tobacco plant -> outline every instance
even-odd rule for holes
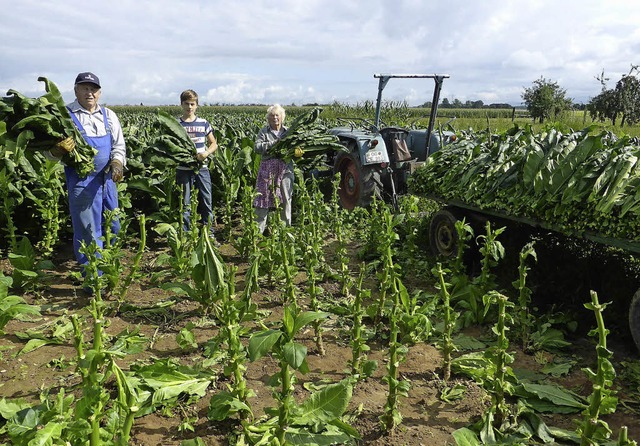
[[[463,326],[478,325],[484,324],[487,319],[494,320],[495,316],[493,313],[488,319],[489,305],[483,305],[483,296],[491,290],[496,289],[495,277],[491,271],[504,256],[504,246],[497,238],[506,228],[500,228],[492,231],[491,224],[488,220],[485,227],[485,234],[479,235],[476,239],[480,245],[479,251],[482,256],[480,274],[470,281],[464,278],[460,280],[463,274],[456,274],[456,280],[452,294],[452,300],[462,309]],[[458,248],[458,252],[454,266],[454,271],[461,271],[463,263],[463,255],[460,244]],[[466,239],[471,232],[463,222],[458,229],[458,234],[465,234]]]
[[[10,288],[13,282],[13,278],[4,276],[0,271],[0,334],[2,334],[5,326],[9,321],[21,315],[29,315],[40,316],[39,307],[27,304],[25,300],[20,296],[10,294]]]
[[[529,349],[530,338],[531,330],[535,323],[533,316],[530,312],[529,307],[530,307],[532,291],[526,285],[526,280],[529,269],[526,262],[530,256],[537,261],[537,256],[534,247],[534,243],[532,242],[525,245],[520,252],[519,257],[518,280],[514,281],[513,285],[518,292],[518,304],[516,309],[518,317],[517,322],[522,348],[525,351]]]
[[[16,244],[15,249],[8,253],[8,259],[13,268],[12,276],[13,280],[13,286],[25,292],[30,292],[40,290],[46,283],[46,270],[53,270],[55,267],[51,261],[39,259],[35,250],[28,237],[24,236]]]
[[[380,256],[380,246],[384,241],[384,230],[380,215],[385,204],[374,195],[371,205],[368,209],[368,222],[366,229],[363,246],[359,252],[359,257],[360,257],[366,260],[374,260]]]
[[[610,360],[614,354],[607,347],[607,337],[609,330],[605,328],[604,319],[602,314],[608,305],[599,303],[598,296],[595,291],[591,291],[591,303],[584,304],[585,308],[593,311],[596,319],[596,328],[590,331],[589,335],[596,337],[598,341],[596,348],[597,358],[597,368],[595,372],[589,368],[582,369],[592,382],[592,391],[588,399],[589,404],[583,413],[583,419],[578,428],[581,446],[591,446],[600,444],[611,436],[611,431],[608,424],[599,416],[615,412],[618,400],[611,388],[616,375],[615,370]]]
[[[164,284],[163,288],[177,293],[201,305],[201,311],[205,314],[209,314],[220,300],[224,292],[226,280],[224,269],[224,263],[218,251],[214,246],[210,236],[210,230],[204,225],[200,230],[200,234],[197,245],[194,250],[192,255],[189,260],[190,274],[191,279],[188,283],[184,282],[176,282]]]
[[[533,220],[549,228],[570,234],[597,233],[604,237],[637,240],[638,214],[634,212],[638,208],[637,183],[637,162],[639,153],[637,139],[627,135],[620,137],[596,125],[565,133],[552,125],[536,133],[531,125],[516,126],[497,135],[487,131],[460,138],[444,150],[434,153],[426,164],[411,175],[409,189],[412,193],[439,197],[444,201],[461,201],[479,209],[501,213],[509,216]]]
[[[130,223],[130,219],[126,218],[120,207],[112,211],[104,211],[105,225],[106,229],[104,234],[102,248],[97,248],[97,261],[102,287],[106,291],[114,291],[119,288],[121,279],[124,274],[125,267],[123,260],[125,255],[124,248],[127,238],[128,227]],[[113,219],[118,219],[120,223],[120,229],[117,235],[111,231]]]
[[[285,226],[284,221],[278,220],[275,233],[277,234],[280,251],[280,257],[282,264],[282,269],[284,273],[285,291],[282,302],[286,305],[290,303],[297,305],[296,298],[294,278],[297,274],[297,270],[295,256],[295,237],[292,228]]]
[[[103,425],[106,419],[110,419],[108,435],[116,445],[127,445],[137,406],[138,398],[136,391],[131,385],[120,368],[115,362],[116,358],[125,356],[132,346],[138,351],[133,343],[119,339],[109,348],[105,345],[106,337],[104,329],[108,322],[105,317],[106,304],[102,299],[102,286],[103,282],[99,269],[99,257],[100,253],[94,240],[89,246],[83,244],[81,251],[87,256],[88,262],[85,269],[87,283],[91,284],[93,292],[89,307],[92,323],[92,342],[90,346],[85,344],[81,323],[77,315],[72,316],[74,331],[74,340],[78,361],[78,370],[82,380],[83,393],[75,406],[75,420],[86,421],[88,425],[89,446],[102,445],[105,432]],[[112,374],[115,377],[118,391],[117,404],[110,405],[111,397],[105,385]]]
[[[299,204],[301,225],[299,229],[301,233],[298,238],[300,250],[304,253],[303,257],[307,274],[307,290],[309,297],[309,306],[312,311],[319,311],[319,300],[320,288],[318,287],[319,271],[324,260],[323,248],[324,244],[324,239],[320,229],[322,224],[322,216],[320,208],[322,204],[322,198],[318,196],[317,180],[314,178],[309,182],[304,183],[300,190]],[[325,354],[321,321],[313,321],[315,335],[314,338],[318,352],[321,356]],[[312,192],[308,192],[310,187]]]
[[[387,207],[382,213],[384,233],[384,242],[381,249],[383,270],[381,276],[384,280],[380,285],[381,289],[388,293],[392,301],[388,316],[389,333],[387,374],[382,379],[388,386],[388,391],[386,403],[384,407],[384,414],[379,417],[385,431],[392,431],[402,423],[402,415],[398,407],[398,400],[401,395],[407,397],[410,385],[409,381],[399,379],[399,365],[404,359],[408,350],[406,346],[401,343],[399,339],[400,328],[399,324],[402,309],[401,300],[406,298],[407,291],[400,279],[400,265],[394,264],[391,246],[398,237],[393,228],[399,221],[394,219]]]
[[[451,371],[451,365],[452,355],[457,349],[452,339],[452,336],[459,313],[455,312],[451,307],[450,300],[450,294],[448,290],[450,284],[446,283],[444,275],[450,271],[442,269],[441,263],[437,263],[436,267],[433,272],[438,280],[437,288],[442,297],[443,309],[443,327],[441,343],[440,347],[443,355],[443,378],[446,383],[450,379]]]
[[[338,275],[341,287],[341,292],[343,296],[348,297],[349,293],[349,289],[352,283],[351,277],[348,266],[349,258],[347,254],[345,236],[344,209],[339,205],[338,193],[340,177],[336,176],[333,180],[333,184],[331,202],[333,229],[333,234],[336,238],[337,244],[335,252],[339,266],[339,273]]]
[[[127,273],[123,280],[121,280],[115,294],[119,303],[123,302],[131,284],[135,278],[139,277],[139,272],[140,262],[146,248],[146,218],[144,214],[140,214],[138,217],[138,221],[140,230],[140,239],[137,251],[134,257]]]
[[[282,232],[287,232],[281,218],[281,204],[273,190],[275,202],[275,208],[272,212],[272,219],[268,220],[271,222],[263,235],[260,245],[261,250],[260,261],[260,274],[266,274],[267,282],[271,285],[275,284],[277,280],[281,279],[287,274],[291,274],[291,270],[284,272],[283,250],[287,247],[282,245]]]
[[[171,250],[171,254],[163,253],[156,258],[156,265],[160,266],[168,264],[172,267],[172,271],[165,271],[154,275],[154,280],[171,273],[178,278],[182,278],[189,274],[191,257],[199,238],[199,228],[196,222],[198,189],[192,189],[191,200],[189,204],[191,209],[192,223],[188,229],[184,227],[182,219],[184,211],[184,205],[183,200],[179,200],[178,212],[174,214],[174,218],[173,223],[160,223],[153,228],[159,234],[167,237],[167,243]]]
[[[227,280],[220,286],[219,299],[214,305],[212,313],[220,325],[220,333],[217,342],[227,347],[226,357],[227,356],[224,374],[232,378],[232,384],[227,384],[227,390],[219,392],[211,398],[208,413],[210,419],[219,421],[227,418],[234,413],[238,413],[243,420],[253,415],[248,399],[255,395],[253,391],[247,387],[247,382],[245,378],[247,351],[240,338],[248,333],[247,323],[256,319],[256,306],[248,300],[238,298],[235,292],[234,278],[237,270],[236,266],[227,268]],[[214,251],[210,251],[208,255],[212,256]]]
[[[373,216],[377,222],[377,228],[379,233],[377,236],[377,243],[378,267],[377,276],[380,283],[380,292],[377,305],[377,311],[374,320],[376,326],[380,324],[383,317],[385,315],[387,294],[395,284],[392,275],[394,271],[393,246],[397,240],[398,236],[395,229],[401,221],[401,217],[396,215],[392,215],[388,207],[380,205],[374,208],[375,213]],[[395,306],[394,302],[391,306]]]
[[[377,362],[373,360],[367,360],[367,353],[370,349],[366,342],[367,341],[365,331],[366,328],[363,323],[363,319],[364,311],[362,307],[362,301],[370,297],[371,291],[363,288],[363,281],[366,270],[364,262],[360,267],[360,271],[354,293],[354,296],[350,311],[352,319],[352,326],[350,332],[350,341],[352,349],[352,358],[350,362],[351,370],[351,375],[358,380],[362,380],[371,376],[377,367]]]
[[[0,170],[0,208],[2,211],[0,214],[6,222],[2,227],[11,250],[15,250],[17,246],[17,237],[16,233],[18,229],[15,224],[14,219],[15,210],[24,200],[24,196],[17,184],[17,175],[15,171],[16,167],[14,162],[10,159],[4,160],[5,165]]]
[[[258,226],[255,220],[255,212],[253,206],[253,202],[258,194],[253,185],[249,184],[247,180],[243,177],[242,181],[240,209],[242,233],[235,237],[233,244],[236,249],[242,258],[247,260],[256,258],[259,252],[259,241],[260,235]]]
[[[452,267],[452,272],[455,277],[466,276],[464,263],[465,257],[465,251],[469,248],[469,244],[474,236],[474,232],[471,226],[464,219],[456,221],[455,226],[458,240],[456,254]]]
[[[227,239],[231,239],[233,209],[240,191],[243,166],[241,163],[242,157],[242,152],[240,152],[234,147],[226,146],[228,147],[219,146],[213,159],[214,168],[217,175],[219,175],[219,184],[222,188],[224,204],[222,215],[222,221],[224,228],[223,238]]]
[[[493,425],[499,429],[508,414],[508,408],[505,399],[505,395],[513,393],[512,381],[508,379],[512,373],[510,365],[515,361],[513,355],[507,352],[509,341],[507,335],[509,328],[513,321],[513,318],[507,310],[515,306],[509,301],[508,297],[496,291],[491,291],[483,297],[483,302],[486,307],[496,303],[498,312],[497,321],[492,330],[497,336],[496,344],[488,349],[485,354],[495,366],[496,373],[494,377],[489,378],[485,386],[492,396],[492,405],[490,410],[494,417],[494,421]]]
[[[326,318],[329,314],[317,312],[300,312],[294,302],[284,307],[281,329],[265,329],[251,336],[249,343],[249,356],[252,362],[270,353],[280,365],[280,371],[273,376],[270,381],[274,387],[273,395],[277,402],[277,407],[264,409],[271,417],[259,423],[245,426],[245,443],[271,445],[316,444],[353,444],[354,440],[359,438],[358,432],[341,419],[348,405],[352,391],[352,385],[350,381],[345,380],[329,385],[314,393],[305,401],[298,403],[292,398],[297,380],[296,372],[307,373],[309,369],[306,359],[307,347],[295,341],[295,336],[303,328],[314,321]]]
[[[36,243],[36,247],[43,257],[49,257],[59,239],[59,232],[61,224],[61,217],[59,207],[60,200],[65,194],[61,178],[63,170],[61,163],[45,160],[42,155],[38,156],[34,154],[30,166],[26,158],[22,164],[28,172],[31,186],[23,189],[25,195],[33,204],[35,208],[35,213],[42,221],[41,239]],[[27,164],[30,169],[26,169]]]

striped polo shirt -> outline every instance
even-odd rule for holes
[[[196,148],[196,153],[201,153],[205,151],[207,147],[207,137],[213,130],[209,122],[203,118],[198,117],[193,121],[189,122],[185,121],[180,118],[179,123],[183,126],[193,142]],[[187,167],[180,167],[184,169],[190,169]]]

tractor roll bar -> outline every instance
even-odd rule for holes
[[[440,93],[444,79],[451,76],[447,74],[374,74],[374,78],[379,78],[378,93],[376,102],[375,123],[375,131],[379,133],[382,93],[382,92],[391,78],[429,78],[434,79],[435,85],[433,94],[431,110],[426,138],[426,153],[429,153],[430,136],[433,130],[438,109]]]

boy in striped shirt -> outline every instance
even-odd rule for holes
[[[198,96],[196,92],[190,89],[182,92],[180,98],[183,113],[179,121],[194,142],[196,149],[196,158],[200,163],[199,169],[195,172],[192,168],[185,166],[178,166],[176,170],[176,181],[179,186],[183,186],[183,223],[185,230],[189,230],[191,223],[190,207],[191,193],[194,187],[198,189],[198,213],[200,217],[200,222],[204,225],[209,225],[213,236],[212,181],[207,161],[209,156],[216,152],[218,146],[211,125],[207,120],[197,116],[196,111],[198,107]]]

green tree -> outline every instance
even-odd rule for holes
[[[611,120],[613,125],[615,126],[619,110],[617,103],[616,94],[615,90],[603,88],[600,94],[591,99],[587,105],[587,109],[592,119],[603,122],[607,119]]]
[[[629,74],[625,75],[617,82],[615,90],[619,106],[622,116],[621,126],[624,126],[625,124],[632,125],[640,121],[640,81],[635,74],[638,73],[638,66],[632,66]]]
[[[622,116],[621,126],[628,125],[632,125],[640,121],[640,81],[637,76],[639,72],[637,65],[632,65],[628,74],[622,76],[613,89],[607,89],[606,83],[609,79],[605,77],[604,72],[596,78],[602,85],[602,91],[588,103],[587,108],[592,118],[603,122],[607,119],[611,120],[613,125],[616,125],[617,116]]]
[[[572,104],[572,100],[566,97],[566,90],[562,88],[556,83],[542,77],[534,81],[532,86],[524,90],[522,97],[529,112],[534,120],[538,119],[541,124],[546,119],[556,119],[564,112],[571,109]]]

